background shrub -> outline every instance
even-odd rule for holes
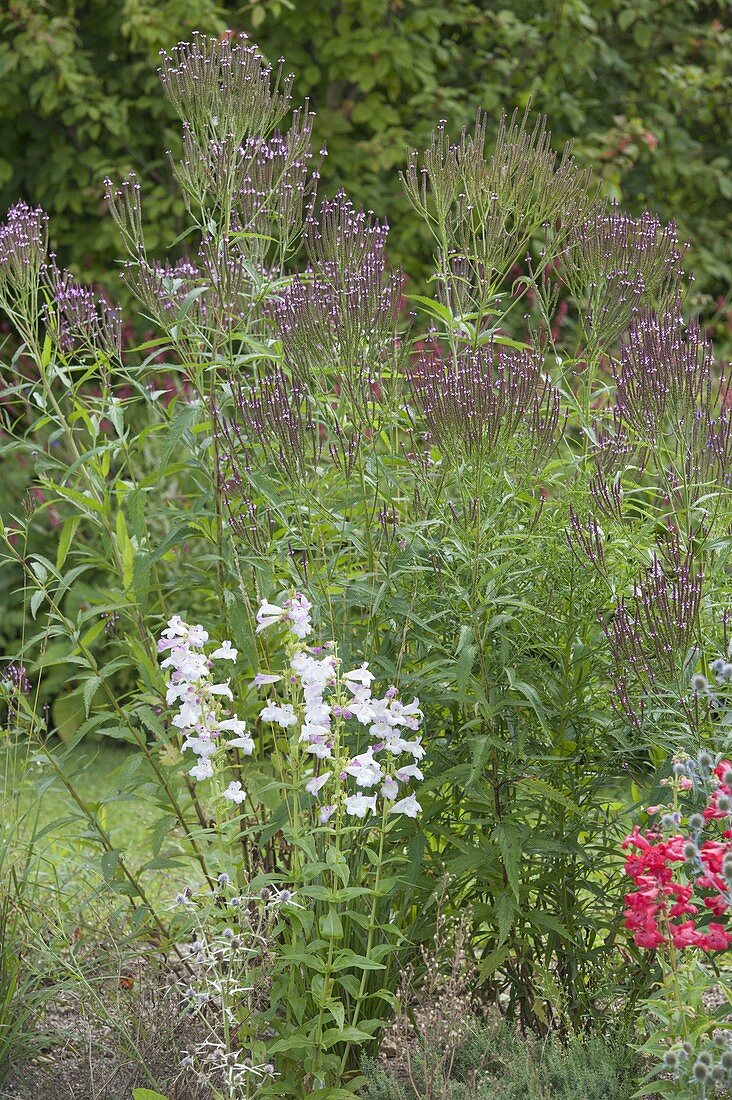
[[[322,175],[329,191],[343,185],[356,203],[371,207],[392,221],[391,256],[417,278],[427,273],[428,243],[397,182],[407,146],[424,147],[437,118],[445,117],[453,134],[483,106],[495,127],[502,109],[523,108],[529,100],[550,119],[556,148],[574,138],[577,155],[633,213],[652,208],[664,222],[677,217],[681,235],[694,243],[690,258],[705,313],[719,322],[718,339],[728,324],[726,301],[732,274],[724,227],[731,193],[728,106],[732,94],[732,38],[728,5],[722,1],[673,3],[650,0],[397,0],[127,0],[113,5],[97,0],[10,0],[0,17],[0,208],[20,198],[42,205],[52,216],[54,241],[63,261],[88,278],[102,279],[119,255],[112,224],[102,216],[102,177],[134,169],[143,181],[152,247],[167,244],[184,226],[182,199],[170,189],[164,149],[176,149],[179,138],[155,75],[156,52],[194,29],[219,34],[230,28],[251,32],[271,60],[283,55],[296,75],[296,97],[308,96],[317,114],[315,137],[329,147]]]

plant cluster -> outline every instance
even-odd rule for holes
[[[127,915],[129,934],[182,975],[181,1009],[197,1025],[181,1070],[216,1096],[347,1097],[363,1084],[360,1067],[396,1010],[403,973],[430,984],[424,952],[445,912],[462,927],[460,952],[480,1006],[494,1004],[526,1030],[569,1036],[631,1019],[659,976],[644,948],[680,938],[712,952],[729,943],[719,919],[690,929],[694,890],[714,917],[725,915],[727,844],[693,832],[681,842],[634,833],[637,890],[628,903],[637,943],[616,950],[625,885],[619,849],[633,804],[680,742],[689,746],[702,779],[728,757],[730,474],[729,385],[689,307],[678,230],[647,213],[634,218],[596,192],[571,151],[553,152],[544,121],[517,114],[503,120],[493,145],[484,113],[454,139],[440,122],[423,152],[411,154],[402,181],[434,249],[430,294],[411,294],[390,260],[388,225],[341,193],[322,198],[310,111],[291,107],[291,80],[244,37],[196,35],[161,55],[162,92],[182,124],[171,164],[188,217],[184,236],[165,254],[151,242],[144,187],[134,174],[106,182],[107,205],[126,252],[120,278],[150,328],[150,340],[126,348],[116,307],[94,297],[55,263],[43,212],[19,203],[0,228],[0,301],[17,334],[17,351],[4,368],[2,459],[28,476],[28,495],[1,516],[2,567],[18,580],[25,630],[5,673],[8,752],[23,746],[64,792],[69,816],[43,826],[49,835],[72,821],[97,848],[100,882]],[[125,748],[112,789],[87,795],[73,771],[82,741]],[[125,843],[109,815],[124,800],[150,818],[144,842]],[[678,852],[699,871],[689,883],[674,882]],[[711,809],[726,816],[726,764]],[[459,1033],[449,1028],[443,1048],[457,1052]]]

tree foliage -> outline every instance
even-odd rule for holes
[[[589,0],[256,0],[119,0],[10,0],[0,17],[0,206],[20,198],[43,205],[53,217],[56,248],[78,272],[97,279],[118,254],[112,230],[102,214],[102,177],[134,168],[142,180],[156,245],[168,244],[183,227],[183,201],[171,191],[164,149],[176,147],[177,135],[151,63],[161,47],[197,28],[208,33],[247,29],[272,60],[282,55],[297,73],[296,96],[308,96],[317,113],[316,136],[329,147],[322,174],[328,188],[344,187],[356,201],[386,214],[393,225],[392,255],[419,279],[427,269],[428,245],[398,183],[407,147],[424,147],[437,118],[445,117],[453,134],[482,106],[496,126],[501,112],[528,104],[548,116],[557,147],[572,138],[580,161],[591,166],[608,191],[634,213],[649,207],[664,220],[677,219],[682,237],[690,239],[701,307],[726,322],[724,298],[732,281],[732,263],[724,233],[731,198],[728,105],[732,98],[732,37],[728,5],[721,0]]]

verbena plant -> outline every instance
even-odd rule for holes
[[[25,704],[29,736],[40,742],[58,730],[67,748],[47,757],[102,849],[102,870],[109,887],[128,897],[139,931],[178,953],[193,975],[186,1001],[211,1027],[210,1048],[186,1055],[222,1095],[341,1095],[393,1006],[400,970],[430,932],[435,884],[449,871],[452,906],[473,913],[472,944],[485,992],[533,1027],[583,1028],[642,993],[650,971],[637,953],[614,950],[622,883],[617,847],[624,809],[677,742],[719,741],[720,732],[685,696],[691,663],[707,659],[726,595],[731,437],[726,384],[697,325],[681,320],[685,282],[676,231],[649,214],[634,220],[590,191],[569,150],[557,158],[542,120],[504,119],[495,149],[487,150],[484,117],[453,141],[440,125],[424,155],[411,155],[403,186],[435,242],[434,295],[414,296],[388,261],[386,226],[341,195],[317,201],[318,165],[307,107],[290,113],[290,82],[244,40],[195,38],[162,56],[161,85],[183,121],[183,157],[172,165],[191,225],[164,258],[147,254],[140,187],[132,176],[106,189],[126,252],[121,275],[156,338],[130,349],[118,311],[56,267],[43,212],[18,204],[0,230],[0,302],[20,340],[4,376],[5,462],[24,465],[33,497],[3,521],[4,566],[15,571],[35,627],[21,654],[34,676],[64,669],[69,681],[48,722],[40,705]],[[64,764],[83,737],[112,737],[133,747],[117,783],[121,796],[148,799],[158,810],[147,853],[121,851],[105,825],[103,800],[82,799]],[[149,887],[173,873],[168,911]],[[218,681],[213,670],[229,659],[232,675]]]

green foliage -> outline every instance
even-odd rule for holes
[[[155,339],[122,352],[111,316],[48,265],[37,214],[21,209],[3,229],[0,300],[24,344],[5,367],[3,458],[22,465],[34,498],[3,511],[1,563],[23,602],[25,631],[17,651],[34,686],[31,693],[6,678],[11,729],[34,746],[75,804],[74,817],[94,843],[103,890],[130,909],[130,929],[176,954],[194,897],[205,915],[200,935],[214,944],[214,1048],[238,1060],[235,1031],[262,1074],[246,1077],[248,1094],[341,1098],[358,1087],[358,1055],[372,1050],[395,1001],[401,970],[433,934],[436,883],[449,876],[449,906],[470,920],[469,948],[481,995],[537,1030],[585,1030],[632,1013],[655,975],[637,951],[616,949],[624,885],[618,844],[656,769],[680,741],[721,753],[727,734],[711,697],[694,695],[689,676],[726,648],[730,537],[729,460],[732,444],[708,349],[675,312],[685,288],[674,234],[649,216],[636,223],[589,191],[581,166],[553,154],[542,125],[519,119],[500,127],[494,144],[485,114],[456,146],[441,128],[406,170],[407,193],[432,254],[431,294],[414,296],[415,316],[400,311],[401,282],[386,262],[383,228],[341,199],[306,218],[313,158],[298,115],[284,143],[263,146],[288,109],[257,56],[211,40],[166,62],[165,89],[187,124],[185,152],[172,165],[186,196],[185,237],[198,263],[159,269],[152,258],[164,221],[131,180],[109,185],[108,202],[126,253],[125,282]],[[350,689],[332,673],[340,713],[327,729],[331,754],[334,816],[323,822],[304,781],[323,777],[295,727],[284,734],[263,713],[252,677],[281,667],[256,605],[297,591],[312,599],[319,640],[333,642],[345,669],[369,662],[375,677],[426,714],[426,774],[416,823],[383,813],[351,822],[344,807],[347,769],[366,731],[339,738]],[[187,739],[199,719],[173,723],[157,644],[162,624],[178,614],[240,651],[222,695],[248,726],[256,753],[244,760],[214,735],[211,768],[192,771]],[[228,1003],[222,872],[252,921],[273,908],[277,916],[249,949],[264,990],[235,988]],[[72,777],[75,747],[89,737],[110,738],[129,750],[114,791],[86,793]],[[131,799],[156,813],[143,851],[111,829],[108,804]],[[402,715],[383,728],[375,708],[364,723],[387,759]],[[286,669],[266,697],[299,708],[297,681]],[[49,716],[43,709],[45,682],[61,673],[65,686]],[[558,1089],[580,1073],[552,1046]],[[221,1096],[237,1095],[231,1062],[220,1062]],[[227,801],[224,791],[241,776],[248,793]],[[291,892],[283,907],[270,906],[272,888]],[[517,277],[516,263],[528,249],[532,267]],[[47,751],[56,732],[66,744],[63,754]],[[528,1067],[517,1089],[532,1087]],[[239,150],[252,137],[257,155]]]
[[[732,992],[728,972],[714,973],[705,960],[690,958],[678,953],[670,966],[666,964],[663,980],[643,1004],[643,1034],[646,1040],[639,1050],[650,1061],[651,1067],[637,1096],[681,1100],[721,1100],[730,1096],[730,1073],[732,1062],[729,1039]]]
[[[330,148],[322,173],[329,189],[343,185],[356,201],[385,214],[394,225],[392,256],[421,282],[429,262],[423,234],[394,181],[407,147],[424,147],[437,118],[447,118],[453,134],[483,106],[495,130],[501,109],[523,108],[529,100],[550,118],[556,146],[574,139],[578,155],[633,212],[650,207],[664,219],[678,218],[682,237],[690,239],[699,292],[714,296],[727,294],[732,278],[725,236],[730,194],[729,102],[732,97],[732,34],[724,1],[659,4],[653,0],[605,0],[601,3],[520,0],[509,5],[458,0],[297,0],[293,2],[213,0],[86,4],[14,0],[0,15],[0,127],[4,136],[0,170],[0,207],[20,197],[42,204],[54,217],[54,241],[66,261],[85,276],[107,281],[116,253],[112,225],[99,215],[104,175],[134,169],[142,179],[150,212],[150,245],[158,251],[177,235],[185,221],[181,199],[170,191],[163,149],[178,148],[170,111],[158,90],[154,70],[158,50],[195,29],[217,33],[227,27],[252,31],[270,58],[284,54],[297,73],[296,95],[309,95],[318,115],[315,135]]]
[[[531,1036],[523,1039],[506,1023],[481,1024],[475,1021],[469,1034],[456,1052],[450,1073],[446,1074],[433,1052],[422,1062],[417,1051],[411,1054],[412,1074],[390,1070],[387,1063],[371,1063],[365,1067],[367,1082],[362,1094],[364,1100],[411,1100],[429,1095],[440,1100],[577,1100],[630,1100],[637,1086],[639,1065],[620,1037],[591,1038],[571,1037],[565,1046],[554,1036],[541,1040]],[[399,1059],[403,1064],[404,1050]]]

